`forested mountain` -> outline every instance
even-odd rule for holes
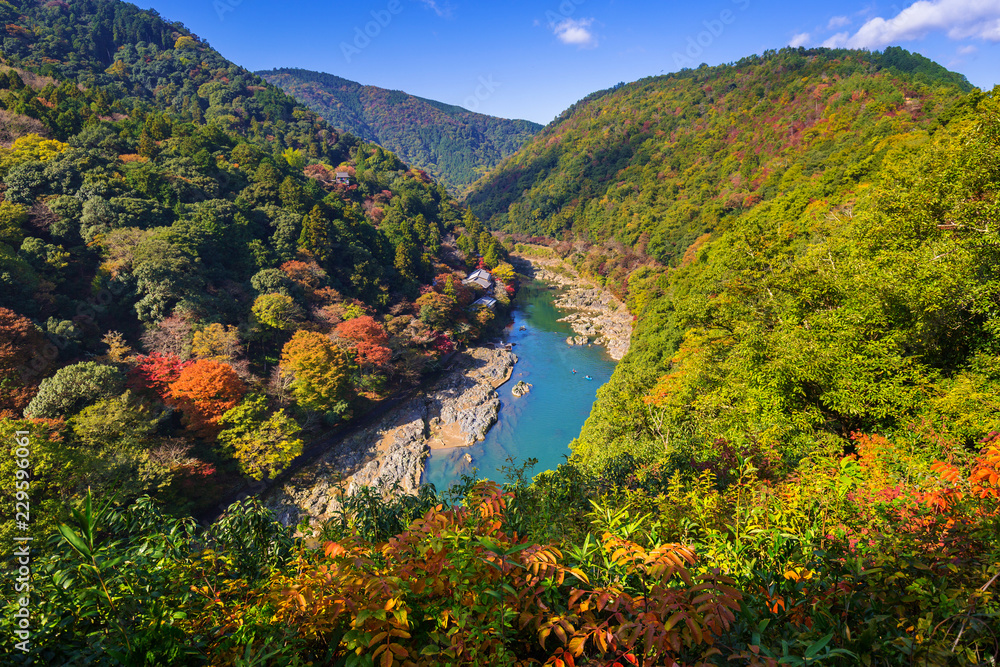
[[[623,457],[647,462],[629,484],[660,489],[656,506],[637,502],[654,526],[677,505],[675,540],[693,539],[719,561],[771,591],[752,571],[775,552],[749,535],[715,542],[703,536],[708,512],[728,531],[764,531],[776,549],[808,549],[809,568],[786,570],[784,577],[816,590],[801,577],[827,579],[835,568],[817,554],[833,545],[853,563],[898,570],[904,562],[928,558],[939,585],[956,592],[967,575],[989,588],[997,571],[975,556],[957,580],[941,575],[949,559],[981,549],[997,556],[996,530],[1000,423],[993,406],[1000,404],[996,224],[1000,206],[1000,93],[972,90],[964,79],[915,54],[894,47],[882,53],[794,49],[644,80],[595,94],[573,107],[477,185],[466,202],[490,226],[546,245],[624,297],[637,318],[630,351],[603,388],[580,436],[573,444],[575,465],[594,471],[619,469]],[[929,660],[973,664],[979,659],[930,648],[960,611],[925,608],[935,630],[921,636]],[[864,654],[839,623],[832,623],[833,646]],[[894,633],[873,620],[873,605],[861,612],[874,636]],[[865,574],[877,606],[893,595]],[[895,665],[895,651],[909,640],[898,637],[878,663]],[[795,598],[768,593],[774,613]],[[795,548],[771,531],[781,525]],[[961,505],[970,493],[987,504]],[[996,606],[981,621],[996,624]]]
[[[409,164],[425,170],[457,196],[465,193],[470,185],[518,149],[543,127],[530,121],[505,119],[472,112],[463,108],[417,97],[403,92],[364,85],[329,74],[293,68],[257,72],[262,78],[279,87],[325,119],[333,126],[379,144],[392,151]]]
[[[926,396],[914,390],[934,367],[946,376],[974,358],[976,350],[956,345],[959,322],[970,316],[954,295],[944,303],[916,303],[892,291],[892,281],[873,279],[872,312],[844,314],[866,285],[859,276],[888,260],[874,257],[888,249],[871,245],[872,215],[889,201],[876,185],[912,172],[926,147],[980,100],[962,78],[919,56],[895,48],[879,54],[832,50],[787,49],[727,65],[647,79],[594,95],[576,105],[477,185],[467,202],[490,226],[516,233],[580,238],[604,246],[576,261],[630,300],[639,319],[633,348],[602,395],[575,448],[584,457],[662,448],[708,452],[714,440],[768,442],[780,456],[823,433],[846,439],[854,431],[895,426],[916,416]],[[669,370],[673,379],[654,394],[657,401],[678,402],[666,423],[652,418],[643,400]],[[862,354],[861,341],[872,337],[877,321],[880,361],[869,359],[864,372],[846,362]],[[816,322],[832,309],[846,319],[835,334],[820,330]],[[935,265],[910,268],[912,276],[927,271],[957,275],[958,269],[939,259]],[[764,359],[774,366],[763,386],[753,387]],[[706,346],[718,337],[733,346],[704,357]],[[832,344],[827,334],[841,339],[824,363],[817,351]],[[805,275],[823,274],[822,286],[807,287]],[[954,307],[956,322],[940,321]],[[941,239],[954,239],[956,233],[940,231]],[[966,329],[961,337],[982,338]],[[932,311],[935,325],[922,320]]]
[[[66,514],[66,502],[87,491],[116,491],[122,503],[150,491],[171,511],[208,505],[241,478],[260,479],[278,474],[320,427],[341,421],[398,387],[413,382],[444,353],[488,328],[493,313],[466,310],[474,295],[453,287],[469,266],[498,267],[506,251],[423,172],[406,167],[394,154],[337,131],[287,95],[224,58],[178,24],[120,2],[2,3],[6,28],[0,86],[4,141],[0,149],[0,383],[4,438],[22,428],[34,433],[36,501],[46,509],[33,527],[41,534]],[[3,498],[13,499],[13,459],[3,458]],[[347,183],[337,182],[336,170],[351,174]]]
[[[310,437],[351,419],[497,323],[458,279],[473,265],[493,269],[497,300],[508,300],[506,248],[423,171],[409,168],[392,153],[338,131],[272,85],[227,60],[179,24],[113,0],[0,2],[5,35],[0,56],[0,498],[5,509],[0,540],[11,546],[0,586],[2,664],[98,665],[568,665],[989,664],[999,655],[1000,493],[998,214],[1000,206],[1000,102],[924,59],[894,48],[883,53],[789,50],[624,86],[588,97],[477,186],[472,202],[491,223],[548,246],[625,296],[637,319],[633,347],[600,397],[570,462],[528,481],[528,462],[512,462],[504,488],[468,478],[455,488],[402,497],[380,488],[362,488],[321,528],[285,526],[253,498],[233,504],[212,526],[200,526],[185,513],[218,502],[236,481],[269,479],[284,470]]]

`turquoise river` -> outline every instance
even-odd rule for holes
[[[569,325],[557,320],[569,313],[555,308],[554,297],[559,293],[542,283],[534,282],[521,287],[513,305],[513,324],[505,330],[501,342],[514,344],[513,351],[518,357],[511,380],[498,389],[501,402],[498,422],[488,433],[485,440],[469,447],[434,450],[427,463],[423,481],[433,483],[439,491],[445,490],[463,474],[468,474],[477,467],[477,477],[505,481],[499,470],[510,456],[520,463],[531,457],[539,460],[529,475],[557,467],[571,453],[568,445],[579,433],[594,403],[597,391],[611,376],[616,363],[600,346],[571,346],[566,343],[567,336],[575,335]],[[534,386],[527,395],[518,398],[511,395],[511,389],[520,379]]]

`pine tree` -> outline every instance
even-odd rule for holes
[[[317,205],[312,210],[303,220],[303,226],[299,241],[299,247],[310,252],[321,266],[326,266],[332,257],[331,226],[330,222],[324,213],[321,207]]]
[[[156,143],[150,135],[144,130],[140,137],[138,152],[142,156],[150,159],[155,158],[159,151]]]

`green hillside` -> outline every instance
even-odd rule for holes
[[[428,172],[456,195],[463,194],[471,184],[521,147],[541,126],[528,121],[503,119],[472,112],[463,108],[417,97],[403,92],[362,85],[333,75],[299,69],[284,68],[258,72],[261,77],[284,90],[325,119],[333,126],[379,144],[399,155],[404,161]]]
[[[871,195],[889,169],[940,134],[940,129],[974,101],[964,80],[917,55],[893,48],[882,54],[821,50],[788,49],[728,65],[643,80],[589,97],[572,108],[475,187],[467,202],[490,227],[521,234],[577,237],[598,245],[588,255],[575,257],[582,267],[631,300],[639,319],[632,349],[601,396],[575,448],[581,456],[608,456],[618,451],[653,451],[669,439],[669,450],[708,451],[715,440],[766,441],[783,453],[826,432],[846,439],[853,430],[887,426],[914,416],[918,397],[906,393],[929,378],[912,364],[932,363],[949,374],[973,352],[950,345],[947,356],[935,349],[940,339],[904,343],[905,337],[929,336],[921,324],[913,303],[893,303],[895,317],[878,325],[895,342],[881,351],[889,356],[861,377],[845,378],[846,368],[827,366],[806,371],[785,366],[821,358],[796,347],[808,339],[810,318],[834,303],[833,287],[825,284],[821,303],[798,294],[800,273],[819,271],[823,265],[798,266],[832,252],[825,262],[830,271],[855,270],[856,261],[837,262],[835,251],[856,252],[857,244],[847,240],[885,198]],[[699,336],[721,336],[739,349],[725,352],[746,376],[737,381],[737,366],[713,369],[711,383],[676,395],[669,436],[658,434],[642,401],[660,377],[668,373]],[[791,375],[756,393],[747,386],[761,370],[739,345],[749,316],[760,353]],[[901,393],[863,398],[863,386],[891,379]],[[617,242],[646,258],[646,267],[634,271],[635,255],[601,249]],[[830,354],[840,363],[862,352],[839,347]],[[710,400],[719,402],[703,414],[694,406]],[[842,345],[858,333],[844,324]],[[897,377],[884,364],[916,374]],[[711,386],[728,397],[703,396]]]
[[[596,240],[615,238],[631,246],[641,246],[663,263],[678,259],[688,245],[719,221],[787,189],[792,179],[822,177],[825,188],[837,187],[845,177],[857,181],[877,165],[877,158],[864,154],[872,139],[927,123],[957,92],[971,89],[965,80],[918,55],[894,48],[877,55],[846,51],[787,49],[776,54],[748,57],[733,65],[693,70],[645,79],[594,94],[575,104],[478,184],[466,198],[471,208],[494,228],[523,233],[557,236],[567,229]]]

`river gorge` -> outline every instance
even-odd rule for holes
[[[431,483],[441,492],[467,474],[504,482],[500,468],[511,460],[518,465],[531,457],[538,460],[530,474],[557,467],[571,453],[568,444],[577,436],[592,407],[598,389],[609,379],[617,361],[627,351],[632,320],[626,309],[606,292],[582,282],[569,268],[520,260],[517,269],[527,275],[512,305],[511,322],[496,340],[460,351],[451,358],[439,379],[428,389],[388,411],[381,419],[352,433],[315,462],[298,471],[290,480],[266,493],[264,499],[285,525],[297,525],[305,518],[315,525],[331,518],[340,506],[339,498],[367,485],[412,494],[423,483]]]

